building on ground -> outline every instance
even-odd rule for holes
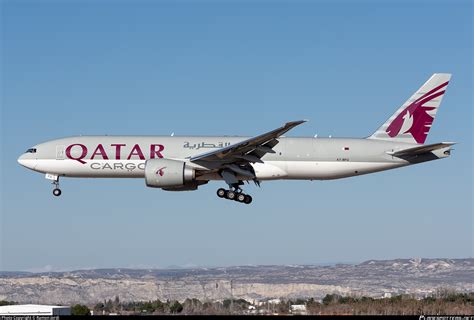
[[[307,310],[306,309],[306,305],[290,305],[290,311],[292,314],[296,314],[305,315]]]
[[[36,316],[49,315],[71,315],[71,308],[68,306],[61,306],[43,305],[27,304],[22,305],[14,305],[0,306],[0,316],[5,316],[28,315]]]

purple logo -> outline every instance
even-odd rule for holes
[[[163,176],[164,174],[164,169],[167,167],[163,167],[159,169],[156,171],[156,174],[160,175],[158,176]]]
[[[426,138],[434,119],[428,112],[434,110],[436,107],[425,106],[426,103],[444,94],[445,90],[437,92],[439,90],[447,86],[448,82],[442,84],[426,93],[406,107],[392,122],[386,129],[387,134],[391,137],[395,137],[401,134],[410,133],[416,141],[417,143],[422,144],[425,142]]]
[[[83,144],[76,143],[68,146],[65,151],[66,157],[72,160],[76,160],[82,164],[88,163],[84,159],[88,160],[88,159],[92,160],[96,157],[100,156],[104,160],[109,160],[109,154],[111,157],[114,153],[112,148],[112,150],[107,151],[102,144],[98,144],[89,158],[87,158],[89,150],[87,146]],[[144,151],[142,151],[143,145],[141,148],[139,144],[134,144],[130,151],[126,153],[123,153],[122,147],[127,147],[127,144],[111,144],[109,145],[115,149],[115,154],[114,158],[117,160],[125,159],[128,160],[133,160],[137,158],[137,157],[141,160],[146,160]],[[162,152],[165,148],[164,145],[158,144],[150,144],[149,147],[150,152],[149,155],[149,159],[160,158],[164,158]],[[76,151],[76,153],[73,152],[73,147]],[[76,155],[79,151],[80,155]]]

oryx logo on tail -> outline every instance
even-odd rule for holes
[[[399,114],[387,128],[386,131],[390,137],[394,137],[400,134],[410,133],[416,141],[416,142],[421,144],[425,142],[428,133],[434,119],[434,116],[430,115],[430,111],[436,109],[436,107],[426,106],[425,104],[444,94],[446,90],[441,90],[446,87],[449,82],[446,82],[433,89],[411,103],[403,112]]]
[[[402,142],[424,144],[442,99],[444,95],[451,76],[450,74],[435,74],[396,111],[370,138],[374,139],[391,140],[398,140]]]

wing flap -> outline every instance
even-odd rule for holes
[[[234,173],[251,178],[255,178],[255,174],[252,172],[243,168],[242,168],[235,164],[227,164],[223,167],[226,168],[227,168],[233,171]]]
[[[237,155],[234,157],[245,160],[249,162],[256,163],[254,162],[261,163],[265,163],[256,155],[251,154],[248,154],[244,155]]]

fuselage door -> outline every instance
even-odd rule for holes
[[[65,158],[65,146],[63,145],[59,146],[56,146],[56,160],[64,160]]]

